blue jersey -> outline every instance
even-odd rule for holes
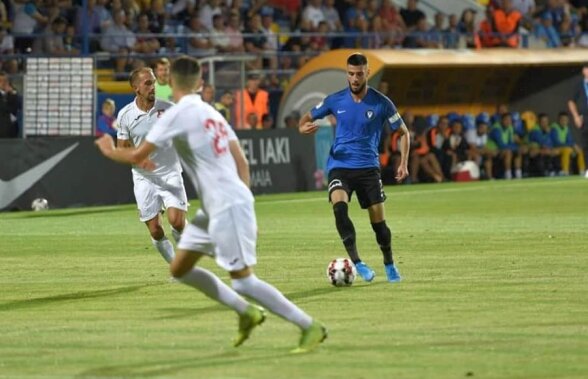
[[[383,94],[373,89],[368,87],[367,93],[362,100],[358,103],[353,100],[351,92],[349,88],[339,91],[328,96],[309,112],[314,120],[320,119],[330,114],[336,118],[335,139],[330,151],[326,169],[327,173],[336,168],[352,169],[379,168],[379,156],[378,149],[383,128],[388,125],[392,131],[398,129],[402,123],[402,119],[393,103]]]

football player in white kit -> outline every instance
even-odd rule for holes
[[[171,263],[175,255],[173,245],[166,237],[161,222],[160,212],[163,206],[166,210],[167,217],[172,229],[172,233],[177,243],[184,228],[188,203],[181,172],[181,166],[175,150],[171,143],[162,146],[151,154],[150,158],[157,166],[152,172],[137,166],[132,167],[132,173],[134,185],[134,192],[139,212],[139,219],[146,224],[152,239],[153,245],[167,262]],[[140,145],[153,126],[174,103],[155,98],[155,86],[156,78],[151,68],[139,68],[131,72],[129,80],[136,96],[133,101],[120,110],[117,119],[119,129],[117,135],[117,146],[121,148],[128,148]]]
[[[249,187],[249,170],[248,163],[233,131],[221,114],[195,94],[194,90],[200,86],[200,65],[196,59],[184,56],[174,61],[171,68],[171,82],[175,103],[153,127],[141,145],[134,149],[115,149],[110,136],[103,136],[95,142],[105,156],[116,161],[154,167],[148,158],[152,153],[172,140],[187,173],[199,192],[203,209],[185,228],[177,247],[176,255],[170,267],[172,275],[180,281],[201,291],[209,297],[235,310],[239,315],[239,330],[233,346],[239,346],[248,338],[253,329],[264,321],[265,317],[263,309],[247,302],[239,294],[252,298],[274,313],[298,326],[302,330],[298,347],[291,352],[298,353],[306,352],[318,346],[328,336],[325,327],[296,306],[274,287],[256,277],[252,268],[256,263],[257,226],[253,203],[254,199]],[[203,255],[213,256],[219,266],[230,273],[232,289],[211,272],[195,265]]]

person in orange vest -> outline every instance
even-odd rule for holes
[[[494,28],[497,33],[500,40],[499,46],[517,48],[519,45],[519,36],[518,31],[522,16],[519,11],[514,8],[512,0],[502,0],[502,7],[494,10],[493,14]]]
[[[235,106],[234,110],[235,118],[235,129],[250,129],[245,116],[254,112],[257,116],[257,122],[254,129],[261,129],[263,116],[269,113],[269,93],[259,87],[260,85],[260,78],[258,74],[251,73],[248,77],[246,85],[244,89],[237,92],[235,98]]]

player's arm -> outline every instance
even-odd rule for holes
[[[402,121],[398,129],[400,136],[400,147],[401,159],[400,164],[398,168],[397,174],[395,178],[399,182],[406,178],[409,174],[408,169],[408,163],[410,147],[410,133],[407,127],[403,121]]]
[[[133,147],[131,140],[125,139],[117,139],[116,147],[119,148],[129,148]]]
[[[313,122],[314,120],[310,112],[306,112],[300,120],[299,123],[299,132],[306,135],[313,134],[318,130],[318,125]]]
[[[574,123],[577,128],[581,128],[583,123],[583,119],[581,115],[579,114],[576,103],[574,100],[568,100],[568,108],[573,117]]]
[[[112,160],[121,163],[137,165],[143,168],[150,169],[154,168],[153,163],[146,158],[156,149],[155,145],[149,142],[145,141],[137,148],[127,148],[121,149],[115,147],[112,137],[107,134],[94,141],[103,155]]]
[[[229,149],[232,156],[235,161],[237,168],[238,174],[242,181],[250,188],[250,176],[249,163],[238,141],[239,140],[229,140]]]

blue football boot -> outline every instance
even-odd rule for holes
[[[368,266],[364,263],[363,262],[359,262],[355,265],[356,267],[357,272],[362,279],[367,282],[371,282],[374,278],[375,276],[375,272]]]
[[[394,283],[399,282],[401,281],[401,277],[398,271],[398,270],[394,264],[385,264],[385,270],[387,278],[388,281]]]

